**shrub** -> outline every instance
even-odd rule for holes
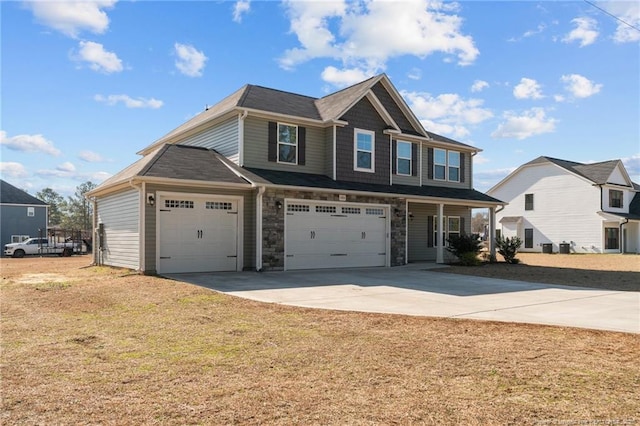
[[[456,256],[459,260],[461,265],[468,266],[474,266],[479,264],[480,262],[477,256],[481,250],[481,243],[477,234],[465,234],[461,235],[452,235],[447,239],[448,245],[447,250]]]
[[[498,249],[498,253],[502,255],[506,262],[510,264],[515,264],[519,263],[519,259],[516,258],[517,251],[518,251],[522,244],[521,238],[515,236],[511,238],[496,237],[496,245]]]

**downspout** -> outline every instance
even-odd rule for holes
[[[256,198],[256,258],[255,263],[257,272],[262,272],[262,243],[263,245],[262,236],[262,216],[263,210],[262,206],[263,196],[266,188],[264,186],[260,186],[257,193]]]
[[[626,239],[624,238],[623,227],[625,225],[629,222],[629,219],[627,218],[624,219],[626,220],[619,225],[620,231],[620,253],[622,254],[626,253],[625,252],[624,248],[626,243]]]
[[[336,154],[337,139],[336,141],[337,135],[337,126],[335,123],[333,126],[333,138],[332,169],[333,167],[332,173],[332,177],[334,181],[337,179],[337,170],[336,160],[337,152]]]
[[[244,110],[239,116],[238,127],[238,164],[241,168],[244,164],[244,121],[248,114],[248,110]]]
[[[97,203],[95,197],[89,197],[92,204],[93,215],[92,226],[92,244],[93,266],[100,265],[98,258],[98,251],[96,245],[98,239],[97,226]]]
[[[144,244],[142,239],[144,236],[144,230],[145,203],[146,201],[144,192],[142,192],[143,188],[144,182],[140,186],[136,186],[133,182],[133,177],[129,179],[128,184],[133,188],[137,190],[139,194],[140,205],[139,216],[139,233],[140,237],[139,244],[139,267],[138,269],[142,272],[144,272],[143,266],[144,262]]]

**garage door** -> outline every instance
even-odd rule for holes
[[[158,230],[158,273],[169,273],[223,271],[236,271],[238,266],[238,200],[232,199],[207,198],[185,195],[164,195],[159,197],[158,218],[159,223]]]
[[[385,266],[387,257],[386,249],[387,245],[387,207],[369,206],[354,204],[333,204],[295,201],[291,200],[286,202],[285,231],[285,269],[302,269]]]

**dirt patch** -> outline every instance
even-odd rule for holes
[[[545,326],[316,310],[253,302],[170,280],[133,274],[120,269],[87,267],[87,258],[57,258],[50,269],[42,259],[3,259],[0,312],[2,393],[0,416],[1,424],[308,424],[312,425],[373,424],[636,424],[640,419],[638,410],[640,341],[638,335]],[[19,280],[24,273],[58,273],[73,284],[64,291],[39,291]]]

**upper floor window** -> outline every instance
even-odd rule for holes
[[[30,217],[34,217],[35,215],[35,208],[33,207],[27,207],[27,216]]]
[[[447,154],[446,150],[440,149],[434,149],[434,179],[439,180],[446,180],[446,174]]]
[[[455,151],[448,151],[448,181],[460,182],[460,153]]]
[[[525,210],[534,210],[534,194],[533,194],[529,193],[531,194],[525,194]]]
[[[358,129],[356,128],[354,136],[354,169],[360,171],[374,172],[375,168],[374,166],[375,162],[375,132]]]
[[[297,164],[297,153],[298,127],[294,125],[278,123],[278,162],[284,163]]]
[[[402,175],[408,175],[408,176],[412,174],[412,144],[409,142],[397,141],[397,174]]]
[[[618,208],[622,208],[623,206],[623,192],[619,190],[615,190],[611,189],[609,191],[609,207]]]

